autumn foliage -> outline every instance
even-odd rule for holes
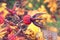
[[[36,21],[35,20],[31,21],[33,20],[31,20],[34,15],[39,13],[42,15],[37,16],[37,18],[41,18],[43,20],[38,21],[40,20],[36,20],[37,24],[38,23],[42,23],[44,25],[48,25],[45,23],[52,23],[57,21],[55,20],[56,18],[53,14],[56,12],[57,6],[56,1],[54,0],[44,0],[43,4],[50,3],[46,6],[49,8],[50,8],[50,13],[51,11],[52,15],[50,14],[49,14],[44,5],[42,5],[38,8],[35,10],[26,10],[23,8],[18,7],[14,6],[13,9],[10,9],[5,6],[8,4],[4,3],[1,3],[0,8],[0,38],[2,39],[6,39],[3,37],[7,37],[8,39],[6,40],[45,40],[44,35],[45,34],[41,31],[46,28],[46,30],[52,31],[50,32],[56,32],[57,33],[58,32],[57,28],[53,27],[48,27],[48,30],[47,28],[47,27],[42,28],[35,25],[34,25],[33,21]],[[25,4],[29,6],[28,7],[32,8],[35,6],[31,3],[27,3],[29,4]],[[37,2],[40,2],[42,0],[37,0]],[[27,12],[26,16],[25,13],[24,15],[25,11],[27,11]],[[18,32],[19,30],[20,28],[21,30],[22,31]],[[24,33],[24,36],[21,36],[21,33],[23,35]],[[16,35],[17,32],[19,34]],[[6,16],[9,15],[11,16]],[[58,39],[59,40],[59,36]],[[32,1],[33,0],[31,0],[31,1]],[[54,2],[53,3],[53,1],[54,1]],[[23,4],[22,3],[22,5],[23,5]],[[24,6],[25,6],[26,5],[24,5]],[[7,19],[8,19],[8,20],[7,21]],[[22,21],[22,22],[21,23],[21,21]],[[11,24],[13,25],[10,25]],[[7,34],[7,35],[6,36],[6,34]],[[47,33],[47,35],[48,35],[48,34]],[[51,39],[51,38],[50,37],[50,39]]]

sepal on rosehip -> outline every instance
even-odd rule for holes
[[[11,14],[15,14],[16,12],[14,10],[6,8]]]

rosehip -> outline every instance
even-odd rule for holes
[[[0,15],[0,23],[1,25],[4,21],[4,17]]]
[[[31,17],[30,15],[27,15],[23,17],[23,22],[28,25],[29,24],[31,23],[31,19],[30,21]]]

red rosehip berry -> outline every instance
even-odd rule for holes
[[[0,15],[0,23],[1,25],[4,21],[4,17]]]
[[[30,15],[25,15],[23,18],[23,22],[28,25],[29,24],[31,23],[31,19],[30,21],[31,17]]]

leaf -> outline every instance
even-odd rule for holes
[[[2,32],[0,32],[0,38],[3,38],[4,34],[5,36],[6,31]]]

